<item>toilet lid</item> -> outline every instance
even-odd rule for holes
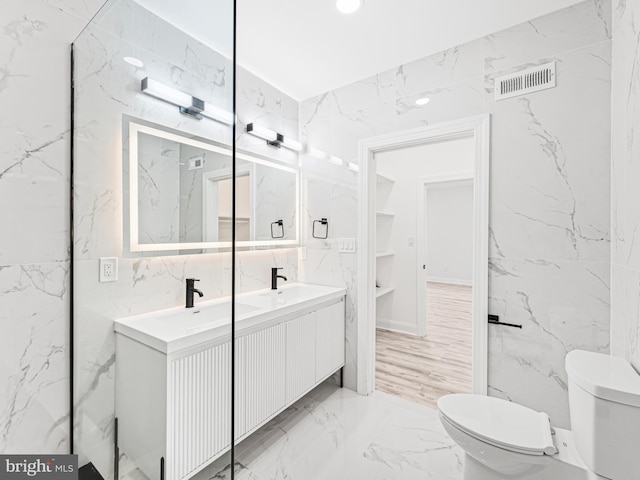
[[[549,418],[545,413],[538,412],[518,404],[497,398],[472,394],[451,394],[439,398],[438,407],[441,415],[454,426],[466,433],[482,441],[512,451],[531,455],[554,454],[558,451],[553,443]]]

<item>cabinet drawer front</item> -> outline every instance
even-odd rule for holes
[[[195,470],[211,461],[230,445],[231,413],[231,354],[230,343],[225,343],[183,358],[175,360],[171,363],[170,381],[170,406],[168,422],[169,453],[166,466],[168,480],[179,480],[189,476]]]

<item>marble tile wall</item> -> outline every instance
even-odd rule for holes
[[[326,161],[304,155],[302,159],[302,228],[302,242],[306,251],[306,260],[299,261],[299,275],[302,282],[347,287],[345,338],[346,342],[344,379],[344,386],[356,390],[357,343],[356,338],[357,310],[356,306],[357,270],[357,255],[353,253],[338,253],[338,238],[357,238],[357,207],[358,203],[357,174],[345,168],[332,165]],[[314,220],[328,219],[328,240],[313,238],[312,225]]]
[[[609,351],[610,161],[611,30],[610,3],[605,0],[590,0],[558,12],[408,64],[302,102],[300,108],[301,137],[315,147],[351,161],[357,161],[358,140],[391,132],[487,113],[492,115],[490,219],[490,312],[510,322],[524,325],[522,330],[491,326],[489,352],[489,392],[549,413],[555,425],[567,427],[569,422],[564,355],[574,347],[603,352]],[[493,101],[493,77],[553,60],[557,61],[557,88],[498,102]],[[340,256],[328,254],[322,247],[310,248],[307,262],[301,262],[301,276],[308,281],[320,280],[326,271],[336,271],[334,278],[347,278],[350,305],[355,309],[357,294],[354,280],[357,271]],[[347,236],[348,226],[357,223],[353,182],[334,203],[348,205],[343,229],[335,232],[336,237]],[[424,107],[415,106],[414,99],[427,95],[432,101]],[[356,330],[348,329],[347,344],[354,345]],[[353,361],[345,373],[350,382],[355,378]],[[358,317],[354,310],[348,319]]]
[[[98,8],[101,0],[72,1],[64,0],[3,1],[0,5],[0,216],[4,230],[0,238],[0,389],[0,453],[67,453],[69,449],[69,256],[69,95],[70,43]]]
[[[638,206],[640,199],[638,185],[640,181],[640,164],[637,159],[640,149],[640,81],[637,72],[640,62],[637,46],[640,41],[640,2],[636,0],[613,0],[612,79],[612,169],[612,201],[611,224],[612,234],[611,277],[612,286],[611,299],[611,332],[612,353],[627,359],[640,371],[640,210]]]

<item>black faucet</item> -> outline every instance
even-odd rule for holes
[[[283,268],[279,268],[275,267],[271,269],[271,289],[273,290],[277,290],[277,286],[278,280],[276,279],[280,278],[284,280],[284,281],[288,281],[286,277],[281,275],[278,275],[278,270],[280,270]]]
[[[203,297],[203,292],[195,288],[194,283],[201,280],[193,278],[186,278],[186,303],[185,308],[194,308],[194,293],[198,293],[199,297]]]

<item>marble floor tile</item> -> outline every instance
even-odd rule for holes
[[[462,478],[462,463],[463,453],[445,433],[438,419],[437,412],[433,409],[380,392],[366,397],[325,382],[236,447],[235,478],[245,480],[309,480],[366,479],[402,480],[419,479],[458,480]],[[230,468],[227,458],[218,461],[196,476],[196,480],[229,479]]]

